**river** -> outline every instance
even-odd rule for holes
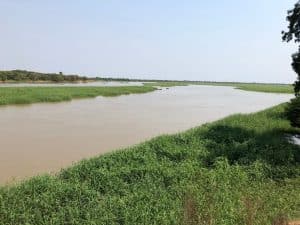
[[[144,94],[137,94],[115,97],[101,97],[57,103],[46,103],[18,106],[0,106],[0,183],[2,184],[26,178],[33,175],[59,171],[63,167],[69,166],[76,161],[142,142],[160,134],[169,134],[181,131],[212,121],[219,119],[234,113],[244,113],[255,112],[287,101],[294,96],[286,94],[276,94],[252,92],[237,90],[231,87],[199,86],[186,86],[182,87],[174,87]]]

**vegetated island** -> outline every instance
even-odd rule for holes
[[[189,81],[178,81],[156,80],[129,79],[125,78],[105,78],[95,77],[89,78],[76,75],[68,75],[48,73],[47,74],[21,70],[14,70],[12,71],[0,71],[0,79],[3,83],[22,82],[29,82],[33,83],[46,82],[56,83],[73,82],[115,81],[122,82],[143,82],[144,86],[93,87],[11,87],[0,87],[0,105],[21,104],[26,104],[42,102],[53,102],[66,101],[78,98],[84,98],[100,96],[117,96],[127,94],[134,94],[145,93],[157,90],[157,87],[171,87],[176,86],[199,85],[227,86],[231,86],[241,90],[252,91],[276,93],[293,93],[293,86],[288,84],[270,84],[248,83],[226,82]]]
[[[0,105],[23,104],[28,104],[42,102],[54,102],[69,101],[73,99],[84,98],[88,98],[100,96],[110,97],[123,95],[134,94],[138,94],[150,92],[158,89],[150,86],[147,87],[143,86],[120,86],[118,87],[0,87]]]
[[[174,135],[163,135],[141,144],[122,150],[85,160],[63,170],[55,176],[45,175],[32,178],[21,183],[0,187],[0,224],[131,224],[222,224],[226,225],[239,224],[277,224],[300,216],[300,147],[289,142],[286,137],[286,133],[299,133],[299,129],[292,128],[284,116],[284,104],[256,113],[243,115],[239,114]]]

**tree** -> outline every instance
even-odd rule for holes
[[[28,75],[28,79],[32,81],[36,81],[40,78],[39,77],[37,73],[31,73]]]
[[[290,103],[288,105],[286,109],[286,114],[291,123],[292,126],[296,127],[300,127],[300,45],[300,1],[299,1],[295,4],[293,9],[288,11],[287,20],[289,24],[288,27],[288,31],[283,31],[282,33],[282,37],[283,41],[288,42],[294,40],[296,44],[297,43],[299,44],[298,47],[298,51],[292,55],[292,66],[297,75],[297,79],[294,84],[294,89],[296,97],[296,98],[292,99]]]
[[[300,43],[300,1],[299,1],[295,4],[294,9],[288,11],[288,14],[286,18],[289,24],[288,27],[288,31],[282,31],[282,37],[283,41],[288,42],[292,41],[293,39],[296,43]],[[297,74],[298,75],[297,79],[294,84],[295,95],[299,97],[300,89],[300,44],[298,47],[298,51],[292,55],[292,65],[293,69]]]
[[[55,74],[51,76],[51,80],[55,82],[60,82],[64,81],[64,79],[63,75],[59,74]]]
[[[1,73],[0,76],[0,80],[4,82],[7,80],[7,75],[5,73]]]
[[[287,108],[286,109],[286,113],[287,117],[290,121],[292,126],[296,127],[300,127],[300,97],[295,97],[297,98],[292,99]]]

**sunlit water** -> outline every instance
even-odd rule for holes
[[[114,97],[101,97],[58,103],[47,103],[19,106],[5,106],[0,108],[0,184],[42,173],[59,171],[60,168],[68,166],[81,159],[97,155],[144,141],[158,135],[168,133],[175,133],[211,121],[216,120],[234,113],[246,113],[261,110],[289,100],[293,95],[281,94],[273,94],[241,91],[228,87],[200,86],[191,86],[187,87],[176,87],[156,91],[151,93]]]

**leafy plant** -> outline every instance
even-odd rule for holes
[[[295,127],[300,127],[300,97],[295,97],[297,98],[292,99],[290,103],[288,105],[286,109],[286,113],[289,120],[291,121],[291,125]]]

